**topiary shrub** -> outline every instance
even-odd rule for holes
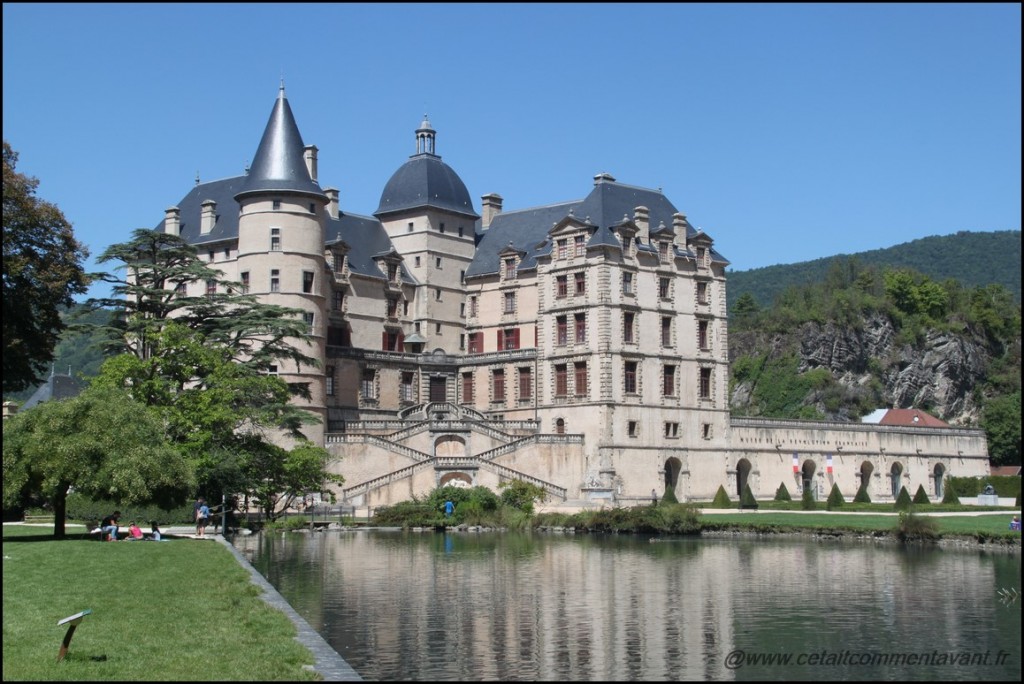
[[[948,476],[944,478],[943,485],[943,491],[942,504],[960,504],[958,493],[957,495],[956,487],[951,486],[950,478]]]
[[[739,505],[740,509],[752,509],[756,510],[758,508],[758,504],[751,490],[749,483],[746,483],[742,492]]]
[[[827,500],[827,509],[829,511],[840,508],[845,502],[845,500],[836,483],[834,483]]]
[[[784,482],[779,484],[780,485],[775,494],[774,501],[783,501],[788,502],[792,500],[791,496]]]
[[[919,505],[924,504],[930,504],[930,501],[923,487],[924,486],[920,484],[914,495],[912,502]]]
[[[868,494],[866,482],[861,484],[853,499],[854,503],[871,503],[871,499],[869,494]]]
[[[728,508],[732,507],[732,503],[723,485],[720,485],[711,504],[711,508]]]
[[[678,504],[679,502],[672,488],[667,488],[662,498],[662,502],[668,504]]]
[[[809,487],[804,487],[802,491],[801,500],[801,508],[804,510],[815,510],[817,507]]]
[[[905,486],[901,486],[901,488],[894,505],[894,509],[902,511],[906,511],[910,510],[912,504],[912,500]]]

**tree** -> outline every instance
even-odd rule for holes
[[[89,280],[80,264],[88,257],[88,250],[75,239],[71,226],[57,206],[35,196],[38,180],[15,171],[18,154],[3,140],[3,392],[20,391],[35,383],[52,360],[59,333],[64,327],[59,308],[73,305],[73,295],[85,293]]]
[[[158,414],[119,390],[105,387],[89,387],[73,399],[46,402],[6,420],[3,429],[3,498],[5,507],[18,505],[31,498],[42,498],[54,508],[54,537],[65,537],[66,498],[71,488],[86,495],[130,503],[155,501],[164,504],[181,503],[195,484],[194,472],[187,460],[167,443],[162,422]]]
[[[245,451],[248,456],[244,466],[247,485],[243,491],[252,498],[267,520],[275,520],[298,499],[311,492],[325,492],[328,483],[339,484],[344,482],[343,477],[326,472],[330,456],[326,450],[307,441],[302,442],[290,450],[250,436],[250,442]],[[328,491],[332,504],[335,497]]]
[[[502,482],[498,488],[502,490],[500,498],[501,504],[532,514],[535,501],[545,501],[547,492],[540,486],[520,480]]]

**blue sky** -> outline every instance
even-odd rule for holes
[[[497,191],[507,210],[583,198],[597,173],[610,172],[619,182],[662,190],[739,270],[880,248],[931,235],[1021,228],[1021,8],[1019,4],[392,4],[9,4],[3,4],[3,136],[20,155],[18,170],[40,179],[39,196],[60,206],[94,257],[138,227],[154,228],[195,182],[239,175],[254,155],[282,79],[305,143],[318,145],[320,183],[340,189],[342,210],[371,215],[390,175],[415,151],[414,130],[426,112],[437,132],[437,152],[464,180],[480,212],[479,196]]]

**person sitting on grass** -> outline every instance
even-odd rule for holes
[[[104,518],[101,523],[101,539],[108,539],[109,534],[109,541],[116,541],[119,524],[120,511],[114,511],[111,515]]]
[[[156,521],[151,521],[151,533],[150,540],[155,541],[163,541],[161,532]]]
[[[125,539],[126,541],[143,540],[143,535],[142,531],[136,523],[135,521],[130,522],[128,530],[129,532]]]

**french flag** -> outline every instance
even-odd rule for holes
[[[826,466],[827,474],[833,474],[833,459],[832,454],[827,454],[827,461]]]
[[[793,456],[793,472],[798,474],[799,470],[798,455],[794,451]]]

